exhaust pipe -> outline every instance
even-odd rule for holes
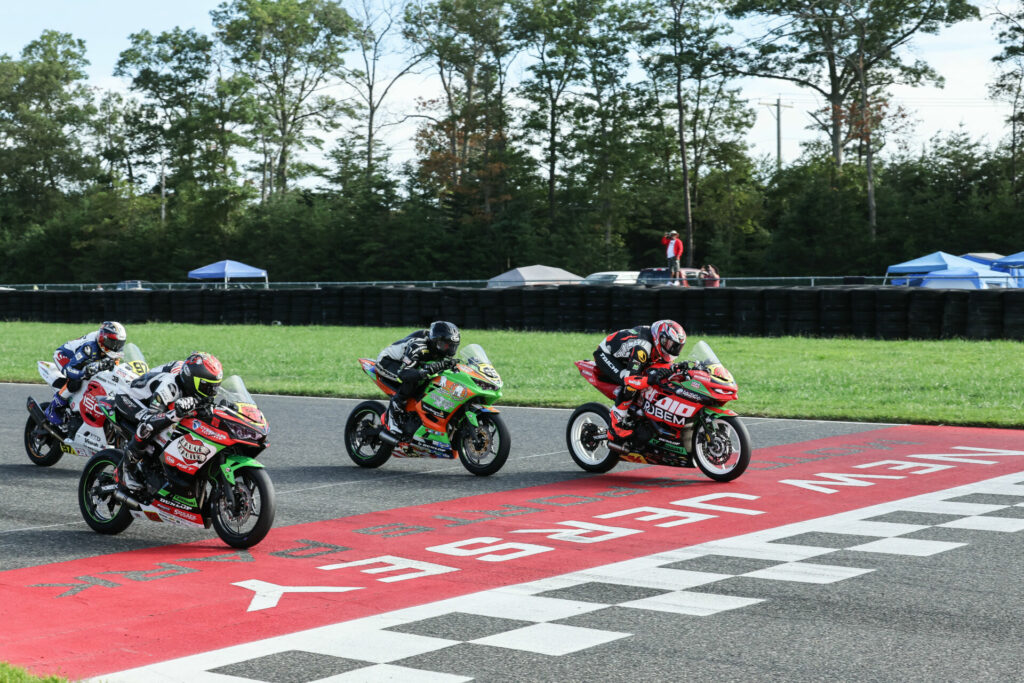
[[[46,418],[42,410],[33,398],[29,397],[27,400],[27,410],[38,425],[42,427],[50,434],[59,441],[62,442],[65,440],[65,435],[59,433],[50,423]]]
[[[378,434],[378,438],[386,442],[393,447],[399,445],[399,440],[386,430],[382,428]]]
[[[629,449],[619,444],[613,442],[609,440],[607,443],[609,450],[620,453],[628,453]]]
[[[136,509],[141,509],[142,504],[133,497],[125,493],[118,487],[113,490],[112,494],[115,499],[128,505]]]

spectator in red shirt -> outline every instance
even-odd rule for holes
[[[666,248],[667,263],[670,276],[670,280],[682,280],[682,282],[677,282],[674,284],[685,284],[680,269],[680,259],[683,253],[684,249],[682,241],[679,239],[677,231],[673,230],[663,235],[662,243]]]
[[[709,264],[702,267],[699,276],[704,287],[720,287],[720,277],[718,271],[712,264]]]

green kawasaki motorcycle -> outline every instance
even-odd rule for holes
[[[359,467],[374,468],[381,466],[391,457],[425,457],[453,459],[457,456],[468,471],[479,476],[491,475],[501,469],[508,457],[510,446],[508,430],[497,410],[491,405],[501,398],[502,380],[482,348],[474,343],[463,348],[466,359],[431,379],[422,398],[409,400],[406,405],[407,417],[402,440],[396,440],[383,430],[381,417],[387,406],[380,401],[368,401],[358,404],[351,413],[345,427],[345,444],[349,456]],[[358,360],[364,372],[390,397],[398,388],[377,374],[375,360],[363,358]]]

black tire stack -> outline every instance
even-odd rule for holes
[[[756,288],[734,288],[733,292],[732,307],[732,333],[739,336],[759,337],[763,335],[764,327],[763,290]]]
[[[936,339],[940,337],[942,329],[943,292],[935,289],[920,288],[911,292],[908,304],[908,337],[915,339]]]
[[[878,290],[876,296],[876,337],[887,340],[906,339],[908,335],[907,325],[908,315],[909,290],[904,288],[889,288]]]
[[[1001,337],[1003,330],[1003,319],[1004,315],[1003,304],[1005,292],[1000,290],[972,290],[968,292],[967,309],[967,337],[971,339],[980,340],[996,339]]]
[[[851,291],[848,287],[824,288],[820,296],[819,304],[820,308],[819,323],[820,335],[828,337],[849,337],[852,333]]]
[[[787,290],[788,305],[788,312],[786,328],[787,334],[793,336],[816,336],[819,330],[820,290],[813,288],[794,287]]]
[[[783,336],[787,335],[787,321],[789,313],[789,298],[786,288],[769,287],[763,291],[764,311],[764,334],[770,337]]]

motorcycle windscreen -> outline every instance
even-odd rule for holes
[[[245,385],[241,377],[237,375],[230,375],[223,380],[217,392],[216,405],[234,413],[257,425],[265,426],[266,422],[264,416],[258,408],[255,401]]]

